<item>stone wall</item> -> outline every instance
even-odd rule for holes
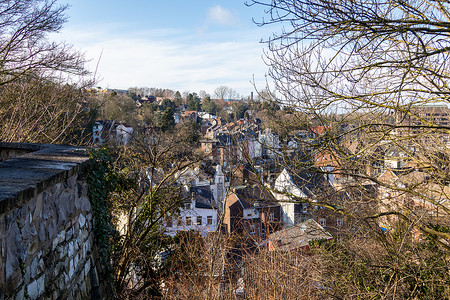
[[[88,158],[83,149],[70,147],[44,145],[40,150],[0,162],[0,299],[85,299],[98,297],[98,282],[93,255],[94,244],[93,229],[93,219],[90,202],[87,192],[87,186],[80,173],[88,165]]]
[[[0,162],[9,159],[29,153],[35,151],[41,150],[46,145],[34,144],[14,143],[10,143],[0,142]]]

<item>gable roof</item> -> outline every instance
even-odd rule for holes
[[[332,186],[319,170],[315,171],[311,170],[303,170],[299,172],[295,172],[289,169],[285,169],[294,185],[301,190],[302,193],[308,197],[312,197],[321,193],[326,192],[332,190]]]
[[[195,207],[198,208],[202,208],[209,209],[213,208],[212,206],[214,203],[214,199],[209,186],[192,186],[194,187],[190,187],[189,191],[191,195],[195,201]]]
[[[302,248],[308,246],[311,241],[316,240],[329,240],[333,239],[333,236],[315,221],[312,218],[306,221],[277,232],[270,234],[268,239],[272,243],[274,250],[288,251]]]
[[[246,202],[250,204],[251,207],[255,201],[262,202],[276,202],[276,200],[272,194],[265,189],[257,186],[240,186],[234,188],[234,192],[241,201],[242,202]]]

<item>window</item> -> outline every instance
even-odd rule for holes
[[[185,204],[184,202],[184,206],[185,210],[190,210],[191,208],[191,203],[190,202],[186,202]]]
[[[250,234],[254,234],[255,232],[255,225],[254,224],[250,224],[250,228],[249,232]]]
[[[212,225],[212,220],[213,222],[212,217],[212,216],[207,216],[207,225]]]
[[[326,227],[326,219],[324,218],[320,218],[319,220],[319,224],[323,227]]]
[[[172,227],[172,218],[168,218],[166,221],[166,227]]]
[[[302,211],[303,213],[307,213],[307,205],[308,204],[304,203],[302,205]]]
[[[270,222],[274,222],[275,218],[275,213],[274,212],[270,212],[269,216],[269,220]]]
[[[201,216],[197,216],[197,225],[202,225],[202,217]]]
[[[192,224],[191,217],[186,217],[186,224],[187,226],[191,226]]]
[[[178,218],[177,221],[177,226],[182,226],[183,224],[183,222],[181,218]]]
[[[336,223],[337,227],[342,227],[343,225],[343,219],[336,219]]]

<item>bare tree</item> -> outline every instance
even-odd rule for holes
[[[23,0],[5,1],[1,0],[0,5],[0,73],[0,116],[3,121],[0,139],[7,141],[43,142],[50,143],[68,141],[67,137],[79,128],[78,118],[83,109],[83,100],[80,89],[90,83],[80,83],[73,85],[65,85],[68,80],[62,80],[65,76],[74,75],[80,76],[87,75],[84,65],[83,55],[64,43],[56,43],[48,41],[47,34],[59,31],[66,20],[64,13],[68,6],[58,6],[55,1],[31,1]]]
[[[448,79],[449,47],[448,36],[450,32],[448,10],[448,3],[439,1],[430,6],[421,1],[411,4],[400,1],[381,3],[377,1],[353,1],[349,3],[330,1],[250,1],[268,8],[270,19],[260,24],[283,23],[286,27],[267,41],[269,48],[266,58],[270,68],[270,76],[274,79],[281,104],[309,114],[311,125],[325,126],[327,131],[315,153],[327,150],[334,151],[344,163],[340,164],[340,171],[361,180],[366,179],[379,183],[374,170],[367,171],[359,162],[369,162],[371,153],[377,146],[398,147],[404,155],[417,162],[430,166],[433,162],[423,159],[426,155],[435,156],[437,152],[448,151],[445,143],[450,127],[445,123],[425,116],[419,106],[434,104],[447,104],[449,97]],[[436,181],[445,182],[448,178],[447,172],[438,167],[429,167],[426,172]],[[355,153],[348,153],[347,145],[357,138],[363,143]],[[450,209],[431,198],[422,196],[448,214]],[[436,234],[449,239],[448,234]],[[408,189],[414,195],[415,189]],[[390,185],[395,191],[399,188]],[[419,151],[423,156],[417,158]],[[420,229],[429,232],[426,227]]]
[[[0,3],[0,26],[1,30],[0,41],[0,61],[1,65],[0,72],[1,78],[0,83],[4,84],[28,74],[50,75],[56,71],[60,71],[78,75],[85,75],[86,71],[83,65],[84,60],[81,54],[71,49],[71,47],[63,43],[59,44],[50,42],[46,39],[46,35],[50,33],[59,31],[66,20],[64,13],[68,6],[57,6],[55,0],[51,1],[44,1],[40,0],[36,1],[16,0],[12,1],[2,0]]]
[[[116,188],[116,193],[112,196],[113,212],[120,235],[114,244],[113,259],[114,276],[117,292],[121,298],[127,298],[134,299],[139,296],[145,298],[158,296],[161,292],[160,279],[161,273],[165,271],[164,261],[158,264],[157,259],[158,255],[173,246],[174,242],[168,235],[164,234],[164,224],[167,220],[177,217],[178,209],[189,196],[183,192],[183,187],[177,184],[176,179],[177,172],[183,172],[201,160],[202,156],[194,153],[191,139],[181,132],[180,134],[155,133],[134,139],[131,146],[118,149],[115,166],[116,170],[127,177],[131,184],[124,189]]]
[[[226,99],[227,96],[229,92],[230,88],[226,86],[218,86],[214,91],[214,96],[218,98],[218,99],[222,99],[222,100]]]
[[[222,85],[222,86],[217,87],[214,91],[214,96],[218,99],[224,100],[228,98],[231,99],[235,99],[239,98],[239,94],[233,89],[227,86]]]
[[[84,118],[89,116],[84,111],[83,95],[81,89],[74,86],[63,84],[40,78],[26,78],[5,84],[0,87],[0,118],[2,121],[0,124],[0,140],[8,142],[29,142],[52,143],[58,142],[77,143],[76,138],[80,136],[75,133],[83,128],[89,120]]]
[[[328,279],[337,283],[333,287],[334,297],[448,297],[450,291],[441,283],[449,281],[449,275],[443,271],[433,275],[434,266],[443,267],[450,252],[450,237],[448,230],[450,210],[449,201],[448,145],[450,129],[448,104],[450,92],[448,84],[450,19],[448,1],[424,1],[404,2],[308,0],[301,1],[276,0],[272,1],[249,1],[248,5],[262,5],[266,10],[268,18],[260,21],[259,25],[279,24],[285,27],[266,40],[268,47],[265,59],[270,68],[269,75],[274,81],[274,92],[281,107],[290,107],[290,133],[297,146],[305,150],[300,159],[283,155],[279,162],[298,171],[318,168],[324,175],[333,177],[336,190],[340,192],[369,187],[374,190],[371,201],[364,201],[359,197],[351,197],[348,205],[343,205],[338,211],[354,220],[369,242],[367,248],[349,247],[340,253],[334,252],[328,266],[345,266],[342,260],[345,255],[351,258],[346,265],[354,264],[352,272],[361,274],[344,283],[338,275]],[[329,195],[322,195],[321,203],[333,208]],[[370,252],[365,264],[357,260],[365,250]],[[338,289],[340,284],[353,286],[344,292]],[[306,132],[311,138],[297,138],[300,131]],[[416,253],[415,259],[407,259],[409,251]],[[280,126],[286,126],[282,119],[273,119]],[[371,275],[374,280],[369,283],[363,273]],[[376,286],[377,293],[363,292]],[[362,264],[368,269],[356,271]],[[407,271],[412,269],[419,270],[421,274]],[[357,282],[362,279],[366,280],[364,286]],[[372,209],[361,209],[367,203]]]

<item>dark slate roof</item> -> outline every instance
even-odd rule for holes
[[[198,208],[211,209],[214,202],[213,201],[213,196],[212,194],[209,186],[197,186],[193,187],[190,187],[189,194],[194,198],[196,205],[195,203],[196,208]]]
[[[195,204],[195,208],[204,209],[212,209],[214,208],[210,205],[196,201]]]
[[[319,171],[308,170],[304,170],[299,172],[295,172],[287,169],[287,173],[288,172],[293,182],[307,197],[311,197],[318,194],[332,190],[332,187],[321,172]]]
[[[244,208],[249,208],[253,207],[254,202],[258,201],[259,204],[264,203],[262,202],[273,203],[277,201],[270,192],[263,188],[257,186],[251,187],[253,186],[241,186],[234,188],[234,192],[237,196],[241,202]]]

